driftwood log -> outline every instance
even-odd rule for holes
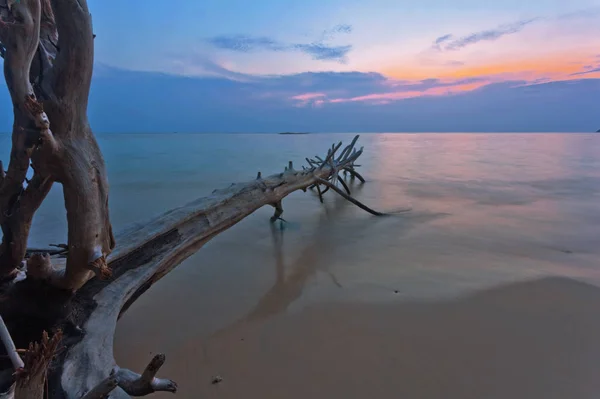
[[[119,398],[145,395],[158,391],[176,392],[177,386],[172,380],[155,377],[165,361],[164,355],[156,355],[141,374],[117,367],[113,355],[113,339],[117,320],[142,293],[213,237],[265,205],[272,205],[275,210],[271,221],[283,220],[282,198],[297,190],[316,189],[320,199],[330,189],[371,214],[383,215],[352,198],[348,181],[365,179],[356,171],[356,162],[363,150],[355,148],[358,136],[342,150],[342,143],[332,146],[323,158],[307,159],[308,164],[297,171],[290,162],[282,173],[263,178],[260,172],[254,181],[233,185],[141,224],[132,226],[114,238],[108,212],[108,183],[103,158],[87,119],[87,104],[92,75],[94,36],[86,0],[0,0],[0,54],[4,59],[4,73],[14,109],[11,155],[7,170],[0,161],[0,224],[3,234],[0,250],[0,337],[4,353],[0,360],[0,396],[19,399],[66,398],[80,399]],[[55,182],[62,185],[68,222],[68,242],[49,249],[28,249],[26,245],[33,216]],[[30,181],[25,177],[31,167],[34,173]]]
[[[146,223],[135,225],[117,235],[118,246],[108,257],[107,267],[95,270],[97,275],[75,292],[62,289],[52,285],[53,273],[49,273],[46,280],[28,277],[27,270],[19,270],[16,279],[6,283],[3,291],[5,299],[0,305],[0,312],[8,327],[2,336],[9,355],[14,353],[15,344],[5,340],[9,329],[17,347],[26,347],[28,342],[37,340],[41,331],[52,331],[52,339],[44,336],[41,344],[24,353],[37,353],[43,348],[56,348],[59,341],[60,348],[53,358],[46,351],[34,358],[43,361],[41,376],[48,376],[48,398],[101,398],[110,391],[113,398],[144,395],[157,391],[176,391],[176,385],[172,380],[155,378],[156,373],[165,360],[164,355],[157,355],[141,375],[118,367],[114,361],[112,344],[118,318],[148,288],[216,235],[232,226],[264,205],[272,205],[275,210],[271,222],[280,220],[283,212],[282,199],[294,191],[305,190],[313,185],[325,185],[375,214],[380,215],[340,190],[335,183],[343,170],[352,170],[362,150],[353,149],[356,139],[337,157],[338,143],[321,162],[315,161],[300,171],[289,165],[284,172],[264,178],[260,175],[251,182],[233,185],[182,207],[170,211]],[[59,256],[41,255],[37,252],[28,257],[27,266],[35,262],[57,270],[66,267],[66,262]],[[17,389],[20,376],[30,376],[28,361],[22,367],[18,361],[5,365],[17,369]],[[42,398],[43,386],[37,383],[39,396],[18,396],[19,391],[13,389],[16,398],[25,397]],[[6,378],[5,389],[9,388],[12,379]]]

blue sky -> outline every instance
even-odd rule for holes
[[[133,0],[116,3],[103,0],[89,0],[96,35],[96,70],[90,102],[90,116],[97,131],[129,131],[141,128],[126,115],[144,115],[153,130],[243,131],[290,130],[296,125],[312,131],[352,129],[360,131],[455,130],[476,129],[489,131],[596,130],[600,123],[587,104],[598,100],[595,89],[600,78],[600,0],[544,0],[528,1],[422,0],[416,1],[296,0],[185,0],[177,1]],[[184,102],[212,109],[210,114],[198,109],[179,116]],[[113,93],[121,91],[142,95],[144,99],[118,98]],[[544,93],[535,100],[546,105],[547,113],[531,104],[533,93]],[[421,115],[444,115],[444,124],[439,124]],[[108,123],[102,115],[122,115]],[[221,122],[212,115],[228,115]],[[549,125],[559,111],[561,119]],[[9,100],[0,96],[0,106]],[[0,119],[1,129],[8,124]]]
[[[512,59],[522,62],[571,53],[581,59],[585,50],[593,48],[598,42],[600,5],[600,1],[582,0],[490,1],[458,0],[450,2],[442,0],[406,1],[380,0],[363,1],[349,0],[304,1],[276,0],[243,1],[239,0],[174,1],[170,5],[152,0],[123,2],[118,6],[98,0],[90,0],[97,34],[97,59],[103,63],[128,69],[162,71],[197,75],[203,73],[193,59],[205,58],[238,72],[261,74],[280,74],[313,71],[343,71],[382,72],[397,78],[410,77],[430,59],[431,63],[460,62],[473,65],[500,64],[495,55],[511,54]],[[328,46],[351,46],[345,64],[332,60],[317,60],[302,52],[257,50],[250,52],[229,51],[214,45],[214,38],[239,36],[268,39],[282,43],[309,44],[324,38],[323,34],[340,26],[350,27],[347,31],[329,34],[323,43]],[[458,39],[529,21],[522,28],[492,40],[484,40],[450,53],[428,51],[435,40],[448,35]],[[449,74],[452,68],[427,68],[434,74]]]

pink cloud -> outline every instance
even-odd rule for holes
[[[327,101],[333,103],[354,102],[369,102],[377,104],[386,104],[392,101],[424,96],[435,96],[452,95],[475,90],[490,83],[489,81],[483,81],[471,83],[451,85],[442,87],[437,87],[429,88],[424,90],[402,91],[382,93],[372,94],[361,96],[346,98],[337,98]]]
[[[306,93],[298,95],[291,97],[291,99],[305,102],[323,97],[326,97],[326,94],[322,93],[318,93],[316,92],[314,93]]]
[[[324,102],[323,98],[326,98],[326,94],[318,92],[310,92],[293,96],[291,99],[297,101],[296,106],[301,107],[311,104],[317,106],[321,106]]]

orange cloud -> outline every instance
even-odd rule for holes
[[[408,67],[392,68],[382,71],[384,75],[396,79],[419,80],[431,78],[448,79],[459,79],[485,77],[496,81],[509,80],[525,80],[532,81],[544,78],[551,80],[558,80],[573,79],[572,74],[583,71],[583,65],[598,63],[598,59],[594,55],[570,53],[563,53],[516,60],[499,60],[477,65],[467,66],[443,66],[424,68],[420,66],[414,68]],[[598,76],[593,74],[577,76],[576,79],[596,77]]]
[[[424,96],[437,96],[454,95],[472,91],[493,83],[513,81],[523,82],[514,85],[526,85],[558,81],[592,78],[600,78],[600,70],[595,71],[600,65],[600,56],[587,54],[563,53],[510,61],[502,60],[479,65],[463,66],[456,63],[452,65],[421,67],[412,69],[407,67],[382,71],[389,79],[383,82],[383,86],[387,88],[387,92],[380,92],[381,88],[375,89],[376,93],[344,97],[339,94],[316,92],[305,93],[291,97],[300,106],[312,105],[319,106],[328,103],[363,102],[374,104],[386,104],[393,101]],[[435,79],[433,85],[423,81]],[[585,72],[592,69],[596,72]]]

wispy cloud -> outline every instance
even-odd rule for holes
[[[595,6],[579,10],[558,15],[557,18],[559,20],[576,19],[583,18],[594,18],[600,15],[600,6]]]
[[[504,24],[492,29],[476,32],[456,39],[452,34],[447,34],[436,39],[433,43],[432,48],[441,51],[455,51],[474,44],[484,41],[494,41],[499,39],[504,36],[516,33],[521,31],[528,25],[539,20],[539,18],[534,18],[530,19],[524,20],[509,24]]]
[[[338,34],[346,34],[352,32],[352,25],[341,24],[327,30],[323,31],[319,39],[311,43],[284,43],[268,37],[261,37],[237,34],[238,35],[222,35],[209,38],[206,41],[215,47],[222,49],[239,52],[267,51],[280,52],[289,52],[298,51],[307,54],[314,60],[329,61],[335,61],[341,63],[346,63],[348,54],[352,49],[352,45],[342,45],[336,46],[325,43],[332,39]]]
[[[441,96],[450,96],[473,91],[487,86],[490,82],[475,82],[471,83],[466,83],[462,84],[458,83],[442,85],[421,90],[403,90],[391,92],[371,94],[363,96],[344,98],[335,98],[327,101],[331,103],[358,102],[373,102],[376,104],[387,104],[393,101],[401,100],[418,97]]]
[[[439,37],[435,40],[435,44],[440,44],[449,40],[454,36],[451,34],[447,34],[440,37]]]
[[[233,71],[201,54],[192,52],[182,56],[176,53],[170,53],[170,62],[169,66],[170,72],[177,75],[190,76],[194,76],[217,77],[240,82],[254,82],[262,79],[261,76],[254,75]]]
[[[297,107],[340,103],[355,102],[365,102],[376,105],[411,98],[425,96],[437,96],[452,95],[470,91],[483,87],[493,82],[493,77],[488,77],[444,80],[433,78],[413,82],[396,80],[365,74],[361,77],[342,74],[334,76],[330,74],[314,74],[322,78],[339,80],[343,79],[346,83],[342,89],[330,90],[331,84],[325,85],[321,82],[310,86],[313,90],[302,92],[289,97]],[[353,81],[362,81],[360,86],[355,88],[352,84]],[[288,86],[292,81],[287,82]]]
[[[244,35],[221,35],[206,39],[210,44],[218,48],[241,52],[249,52],[259,50],[282,51],[286,50],[286,46],[266,37],[255,37]]]
[[[437,38],[434,42],[432,47],[435,49],[440,50],[441,50],[441,46],[443,43],[448,41],[453,38],[453,35],[451,34],[447,34]]]
[[[351,51],[352,47],[351,45],[339,46],[329,46],[322,44],[315,43],[311,44],[298,44],[293,46],[293,48],[309,55],[316,60],[335,60],[342,63],[346,62],[347,54]]]
[[[297,95],[291,97],[291,101],[292,100],[298,101],[294,106],[301,107],[311,105],[319,106],[324,103],[324,99],[327,95],[324,93],[309,93],[311,92]]]
[[[336,35],[341,34],[348,34],[352,32],[353,31],[353,27],[351,25],[347,24],[339,24],[330,29],[328,29],[322,32],[320,39],[320,41],[332,40]]]
[[[446,62],[442,65],[454,67],[460,66],[464,66],[465,64],[464,62],[456,60],[451,60]]]
[[[592,66],[593,65],[588,65],[583,67],[584,70],[579,72],[573,73],[569,76],[578,76],[590,74],[600,72],[600,65]]]

